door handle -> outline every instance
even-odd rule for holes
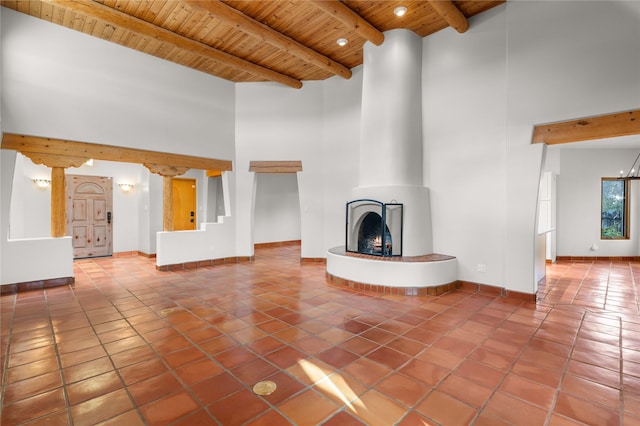
[[[107,223],[110,224],[111,224],[112,214],[111,212],[107,212]]]

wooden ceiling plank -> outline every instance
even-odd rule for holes
[[[429,0],[429,3],[434,10],[452,27],[459,33],[463,33],[467,31],[469,27],[469,22],[462,12],[454,5],[452,1],[442,0]]]
[[[140,164],[167,165],[178,168],[206,170],[213,169],[227,171],[232,170],[232,161],[224,160],[136,149],[123,147],[49,138],[8,133],[3,133],[0,148],[15,150],[29,157],[43,158],[47,155],[51,158],[92,159]]]
[[[384,40],[384,34],[381,32],[370,23],[338,0],[311,0],[317,7],[345,25],[351,30],[367,40],[378,46],[382,44]]]
[[[547,124],[536,125],[533,132],[532,143],[544,143],[548,145],[560,144],[607,138],[640,134],[640,109],[589,117]]]
[[[47,3],[61,6],[92,18],[102,20],[116,27],[124,27],[136,32],[142,37],[150,37],[208,57],[220,63],[224,63],[262,78],[295,88],[302,88],[302,82],[286,75],[258,65],[177,34],[135,17],[131,16],[90,0],[42,0]]]
[[[350,69],[283,34],[276,31],[270,27],[257,21],[237,10],[219,1],[209,1],[205,2],[197,0],[183,0],[196,10],[205,10],[224,22],[229,25],[260,40],[270,44],[333,74],[348,79],[353,75]]]

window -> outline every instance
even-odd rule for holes
[[[628,180],[612,178],[602,178],[601,185],[601,239],[629,239],[628,218]]]

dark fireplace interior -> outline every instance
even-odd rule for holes
[[[385,234],[382,233],[382,220],[381,216],[374,212],[369,212],[364,218],[360,226],[358,234],[358,252],[368,254],[382,255],[387,256],[391,254],[392,250],[392,239],[388,228],[385,224]]]

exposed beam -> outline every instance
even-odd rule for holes
[[[448,24],[461,34],[467,31],[469,27],[469,22],[462,12],[454,5],[452,1],[446,0],[429,0],[430,5]]]
[[[338,0],[311,0],[319,9],[332,16],[337,20],[347,26],[349,30],[353,30],[359,35],[369,41],[378,46],[382,44],[384,40],[384,34],[363,18],[351,9]]]
[[[158,41],[172,45],[177,48],[187,50],[217,62],[248,73],[256,77],[275,82],[295,88],[302,88],[302,82],[286,75],[261,66],[219,50],[207,45],[190,39],[135,17],[126,14],[99,3],[89,0],[43,0],[43,3],[52,4],[66,9],[107,23],[115,28],[121,28],[129,30],[144,38],[152,38]]]
[[[43,158],[49,157],[55,159],[59,158],[84,159],[92,158],[97,160],[101,160],[142,164],[158,167],[158,174],[162,170],[161,166],[165,166],[165,171],[172,172],[184,171],[188,169],[210,170],[212,169],[226,171],[232,170],[232,162],[228,160],[223,160],[143,150],[123,147],[82,142],[6,133],[2,136],[1,148],[15,150],[31,158],[39,156]],[[68,167],[57,163],[48,166],[53,167],[57,166]]]
[[[546,124],[536,125],[533,132],[532,143],[544,143],[550,145],[606,138],[640,134],[640,109],[638,109],[604,115],[588,117],[566,121]]]
[[[182,1],[193,8],[206,11],[213,15],[224,23],[237,29],[288,53],[304,60],[324,70],[347,79],[351,79],[352,73],[350,69],[322,54],[275,30],[268,26],[217,0],[212,1],[192,0],[184,0]]]

